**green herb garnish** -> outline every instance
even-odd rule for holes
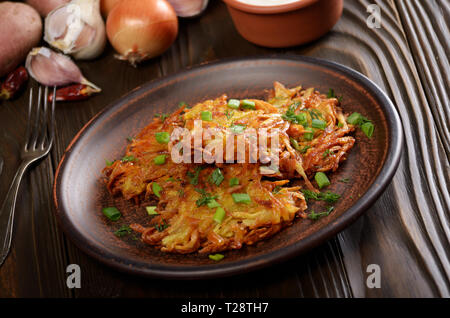
[[[204,189],[196,188],[194,190],[202,195],[201,196],[196,202],[196,205],[199,207],[205,205],[209,205],[207,204],[213,201],[211,200],[215,200],[218,196],[213,196],[209,193],[207,193]]]
[[[321,192],[317,193],[313,191],[305,189],[300,190],[303,194],[306,200],[313,199],[311,200],[320,201],[324,201],[331,204],[335,203],[341,197],[339,194],[333,193],[329,191],[325,192]]]
[[[114,232],[115,235],[119,237],[123,237],[124,236],[132,233],[132,229],[127,225],[122,225],[118,230]]]
[[[334,209],[334,207],[333,206],[329,206],[326,211],[318,213],[316,213],[313,211],[312,210],[310,214],[308,214],[308,218],[312,220],[317,220],[321,218],[321,217],[328,216]]]
[[[187,174],[187,176],[189,180],[190,184],[194,185],[198,185],[199,179],[199,175],[201,170],[203,170],[203,167],[199,166],[196,166],[195,169],[195,171],[193,172],[188,171]]]
[[[126,162],[130,162],[137,161],[137,160],[134,156],[130,155],[131,156],[125,156],[120,160],[125,163]]]
[[[246,126],[245,125],[237,124],[236,125],[232,125],[230,128],[231,131],[235,134],[239,134],[243,133],[246,128]]]
[[[154,225],[155,229],[159,232],[161,232],[165,230],[169,225],[164,218],[163,220],[162,218],[162,223]]]

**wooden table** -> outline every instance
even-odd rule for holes
[[[449,193],[450,117],[449,105],[450,5],[448,0],[423,1],[415,0],[380,1],[346,0],[343,17],[327,36],[311,44],[294,48],[277,50],[258,47],[247,42],[236,31],[222,1],[213,0],[201,18],[180,20],[180,32],[176,41],[167,53],[135,68],[115,59],[110,46],[98,60],[79,64],[86,77],[104,89],[102,93],[82,102],[58,104],[56,112],[56,141],[50,155],[26,174],[18,197],[13,242],[10,255],[0,270],[0,297],[86,297],[95,296],[118,297],[389,297],[431,297],[450,296],[450,197]],[[111,102],[147,81],[179,71],[194,65],[227,57],[284,52],[321,57],[347,65],[365,74],[377,83],[393,100],[402,118],[406,142],[399,168],[391,184],[375,204],[355,223],[337,236],[311,252],[274,267],[227,279],[202,281],[161,281],[126,275],[106,267],[84,254],[67,239],[57,224],[52,198],[52,185],[56,167],[70,141],[89,119]],[[17,99],[0,104],[0,150],[5,162],[0,181],[0,198],[4,197],[18,163],[18,147],[22,143],[26,123],[27,93]],[[81,265],[81,289],[66,288],[66,266],[73,263]],[[378,30],[366,27],[367,5],[374,2],[381,8],[382,25]],[[381,271],[381,288],[369,288],[366,284],[369,264],[378,264]]]

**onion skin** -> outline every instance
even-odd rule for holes
[[[166,0],[129,0],[119,2],[111,11],[107,19],[106,28],[108,38],[111,44],[120,55],[118,58],[127,60],[134,66],[141,61],[158,56],[169,48],[176,38],[178,33],[178,19],[172,6]]]
[[[69,2],[71,1],[69,0],[26,0],[26,4],[27,3],[31,6],[37,10],[42,17],[46,17],[49,12],[60,6]]]
[[[39,43],[42,35],[42,21],[37,11],[27,4],[12,2],[2,2],[0,5],[0,43],[2,43],[0,46],[0,77],[4,76],[16,68],[25,58],[30,50]]]
[[[104,18],[106,18],[115,5],[122,0],[101,0],[100,5],[101,9],[101,13]]]

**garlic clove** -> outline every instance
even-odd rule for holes
[[[208,4],[208,0],[168,0],[168,1],[173,7],[175,11],[179,17],[192,17],[200,15],[206,8]]]
[[[97,57],[103,52],[106,42],[106,35],[104,22],[100,14],[100,4],[99,0],[73,0],[69,3],[59,7],[49,13],[45,21],[44,40],[53,47],[58,49],[66,54],[70,54],[76,59],[91,59]]]
[[[74,62],[68,57],[60,53],[57,53],[45,47],[39,47],[31,50],[26,59],[26,67],[30,75],[37,81],[43,85],[50,86],[61,86],[73,83],[78,83],[85,84],[93,88],[96,92],[100,92],[102,90],[94,84],[88,81],[82,74],[80,70]]]

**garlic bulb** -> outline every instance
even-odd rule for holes
[[[58,49],[66,54],[70,54],[76,59],[91,59],[100,55],[105,47],[106,39],[105,26],[102,18],[100,14],[100,4],[99,0],[73,0],[69,3],[59,7],[49,13],[45,20],[44,40],[53,47]]]
[[[198,15],[202,13],[206,8],[208,4],[208,0],[167,0],[173,7],[176,13],[179,17],[193,17]]]
[[[93,88],[97,92],[101,91],[101,89],[86,79],[77,66],[70,58],[60,53],[57,53],[45,47],[39,47],[31,50],[26,59],[26,67],[30,75],[37,81],[43,85],[52,86],[61,86],[73,83],[79,83],[87,85]]]

